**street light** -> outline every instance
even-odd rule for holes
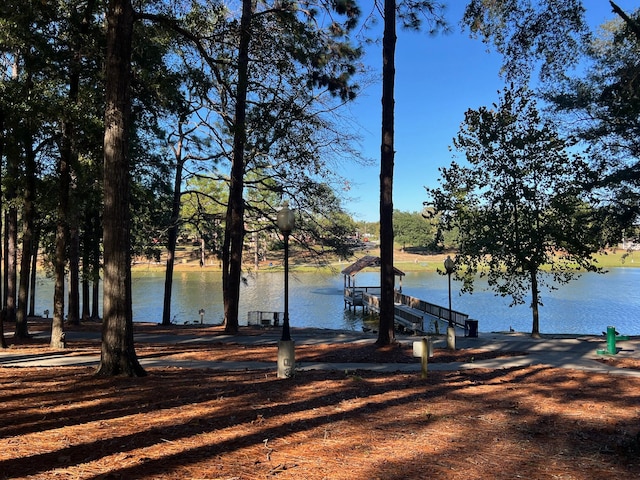
[[[288,309],[288,279],[289,247],[289,235],[295,225],[295,217],[293,212],[288,207],[288,202],[285,201],[282,209],[278,212],[276,222],[280,230],[284,237],[284,313],[282,337],[281,340],[286,341],[291,340],[290,331]]]
[[[452,313],[451,290],[451,275],[454,270],[454,262],[449,255],[444,261],[444,267],[448,276],[448,288],[449,310],[449,327],[453,327],[452,317]]]
[[[295,367],[295,360],[294,343],[291,339],[290,332],[288,304],[288,277],[289,249],[289,236],[295,225],[295,217],[293,212],[288,207],[288,202],[285,201],[282,209],[278,212],[276,220],[277,225],[284,237],[284,314],[282,336],[278,344],[278,378],[287,378],[293,375]]]
[[[444,267],[446,271],[448,278],[448,289],[449,311],[447,334],[447,345],[450,350],[455,350],[455,328],[453,322],[452,313],[451,290],[451,274],[453,273],[455,265],[453,260],[448,255],[444,262]]]

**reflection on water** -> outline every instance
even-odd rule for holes
[[[599,334],[612,324],[621,334],[640,335],[640,298],[636,293],[640,272],[638,268],[617,268],[604,275],[586,274],[553,292],[543,292],[543,305],[540,309],[540,328],[543,333],[576,333]],[[291,326],[359,330],[363,327],[361,310],[356,313],[345,309],[342,295],[343,279],[340,274],[293,273],[290,278],[289,310]],[[199,309],[205,309],[205,323],[221,323],[223,316],[221,273],[204,270],[175,272],[171,315],[176,324],[199,321]],[[479,283],[474,294],[459,295],[459,285],[453,280],[452,307],[479,321],[479,330],[483,332],[507,330],[511,327],[517,331],[531,331],[531,310],[527,304],[509,308],[509,299],[494,296],[492,292],[482,291],[483,285]],[[260,272],[247,276],[241,289],[240,306],[240,321],[246,323],[247,311],[283,311],[283,272]],[[135,272],[133,281],[134,321],[160,322],[162,314],[164,279],[164,272]],[[409,272],[402,281],[403,292],[443,306],[448,304],[447,279],[436,273]],[[36,299],[36,311],[52,310],[52,281],[42,279],[39,283]],[[379,284],[379,272],[362,272],[356,278],[357,286],[370,286]]]

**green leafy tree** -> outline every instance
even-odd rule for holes
[[[244,242],[246,234],[245,225],[260,225],[267,219],[274,219],[283,197],[295,199],[296,205],[291,205],[299,212],[305,212],[308,199],[321,190],[318,183],[327,183],[325,176],[330,176],[330,170],[324,166],[328,153],[337,158],[341,150],[338,129],[334,128],[335,137],[328,138],[325,118],[337,107],[336,102],[344,102],[354,98],[353,76],[358,72],[353,64],[361,52],[350,44],[348,33],[358,12],[353,1],[332,4],[310,3],[315,8],[303,9],[299,4],[279,3],[274,4],[245,2],[240,20],[231,16],[219,28],[224,28],[225,41],[208,42],[204,46],[210,58],[232,58],[234,62],[221,65],[212,63],[208,66],[217,80],[208,96],[213,100],[209,109],[216,114],[216,119],[208,121],[224,161],[219,169],[229,166],[229,171],[217,177],[228,182],[229,191],[224,225],[225,233],[222,248],[223,276],[223,294],[225,305],[225,331],[234,332],[238,329],[238,307]],[[333,104],[322,103],[330,98],[338,99]],[[328,23],[318,15],[325,11]]]
[[[403,212],[396,210],[394,212],[393,221],[395,237],[396,242],[401,243],[404,250],[407,246],[427,248],[432,247],[434,243],[433,227],[430,220],[418,212]]]
[[[615,10],[623,18],[607,22],[587,46],[587,59],[591,63],[582,76],[568,79],[560,85],[553,85],[547,89],[545,97],[553,103],[554,111],[564,123],[568,132],[581,140],[585,146],[596,176],[591,184],[586,185],[605,207],[600,222],[605,237],[611,243],[619,242],[624,231],[630,232],[640,213],[640,65],[638,54],[640,47],[640,35],[638,31],[640,11],[628,16],[618,8]]]
[[[482,39],[485,43],[494,45],[504,58],[502,72],[507,80],[522,84],[528,84],[533,75],[538,74],[542,80],[561,78],[570,67],[576,65],[580,58],[579,51],[589,32],[584,16],[585,9],[581,0],[470,0],[465,10],[463,21],[469,28],[473,37]]]
[[[377,239],[379,236],[380,227],[378,222],[356,221],[356,229],[361,238],[366,240]]]
[[[457,227],[459,250],[456,275],[464,280],[466,289],[471,290],[476,277],[486,277],[490,287],[500,296],[511,296],[513,304],[523,303],[527,292],[531,293],[532,323],[532,336],[539,336],[539,307],[541,303],[541,287],[555,288],[556,284],[569,282],[580,270],[597,271],[592,255],[600,248],[596,215],[584,196],[581,182],[590,175],[586,163],[578,156],[567,153],[568,144],[557,135],[552,124],[541,119],[529,91],[525,89],[505,89],[498,104],[491,109],[484,107],[466,112],[464,122],[454,142],[455,148],[465,154],[468,165],[456,163],[442,169],[441,188],[428,189],[436,211],[442,213],[442,220],[447,228]]]

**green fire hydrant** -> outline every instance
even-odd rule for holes
[[[617,335],[615,327],[608,325],[606,334],[607,338],[607,349],[600,349],[595,352],[599,355],[616,355],[618,352],[616,344],[617,341],[629,340],[629,336],[625,335]]]
[[[617,353],[616,342],[616,331],[614,326],[608,326],[607,329],[607,353],[613,355]]]

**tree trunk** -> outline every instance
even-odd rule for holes
[[[9,274],[8,276],[9,266],[9,235],[8,231],[9,217],[8,209],[5,207],[3,210],[3,221],[4,225],[3,234],[3,267],[2,271],[6,274],[3,277],[3,286],[2,307],[7,310],[8,304],[8,293],[9,289],[8,282]]]
[[[2,308],[0,311],[0,348],[4,349],[8,348],[4,334],[4,324],[6,317],[6,309]]]
[[[139,363],[134,348],[131,289],[130,228],[129,199],[130,191],[129,157],[131,56],[134,16],[131,0],[110,0],[107,15],[107,53],[105,65],[105,92],[106,102],[104,148],[104,207],[103,230],[104,260],[103,307],[103,320],[101,358],[97,374],[112,376],[118,375],[139,376],[145,375],[145,371]]]
[[[82,244],[82,271],[81,269],[82,300],[81,321],[88,321],[90,317],[90,303],[91,297],[90,290],[91,268],[91,244],[95,237],[93,229],[93,220],[90,215],[90,207],[86,207],[83,225]]]
[[[89,320],[90,314],[90,284],[89,279],[85,276],[83,276],[82,281],[82,307],[81,318],[83,322]]]
[[[537,277],[537,270],[533,270],[530,272],[531,276],[531,281],[532,303],[531,305],[533,318],[532,325],[532,331],[531,336],[534,338],[540,338],[539,321],[539,291]]]
[[[6,309],[3,308],[4,302],[4,297],[3,300],[3,305],[0,305],[0,348],[4,349],[8,347],[4,334],[4,323],[6,315]],[[0,159],[4,158],[5,134],[4,113],[0,108]],[[0,162],[0,220],[3,216],[2,199],[2,162]],[[0,271],[0,275],[2,275],[3,271]],[[4,272],[6,272],[6,263],[5,268]],[[5,274],[3,278],[7,278]],[[1,280],[0,284],[2,284]]]
[[[98,321],[100,320],[99,309],[99,282],[100,284],[99,276],[96,276],[92,283],[92,299],[91,316],[91,320]]]
[[[100,320],[99,310],[100,296],[100,286],[101,252],[101,245],[98,233],[99,233],[101,225],[99,215],[96,213],[93,218],[92,223],[92,240],[91,244],[93,251],[91,258],[92,297],[91,319],[96,321]]]
[[[173,276],[179,223],[182,185],[182,178],[184,162],[182,148],[183,138],[181,126],[183,122],[179,122],[180,136],[177,144],[174,148],[174,154],[176,158],[176,166],[170,226],[168,231],[167,250],[167,257],[165,275],[164,297],[162,325],[171,325],[171,304],[172,294]]]
[[[6,313],[5,320],[12,322],[16,321],[17,267],[17,247],[18,217],[16,204],[17,196],[17,183],[19,175],[19,166],[21,162],[17,148],[17,139],[13,137],[11,142],[5,143],[4,150],[6,165],[5,188],[5,199],[8,206],[5,219],[5,289],[4,294]],[[12,78],[18,81],[18,66],[16,62],[12,66]],[[13,130],[15,135],[15,125],[6,125],[5,131]]]
[[[55,240],[54,281],[53,313],[51,343],[51,348],[64,348],[64,327],[65,295],[64,291],[65,279],[65,269],[67,257],[67,247],[69,236],[68,226],[69,214],[69,201],[72,165],[77,164],[77,152],[74,147],[75,125],[68,112],[62,122],[62,145],[58,162],[58,198]],[[77,105],[80,79],[80,69],[81,51],[83,47],[81,35],[86,33],[90,24],[90,20],[94,14],[95,0],[89,0],[86,4],[80,29],[74,39],[74,54],[71,61],[68,96],[70,105]]]
[[[77,221],[73,217],[69,233],[69,297],[67,323],[73,325],[79,325],[80,321],[80,279],[79,270],[80,266],[79,257],[79,239]]]
[[[167,258],[166,263],[165,278],[163,304],[162,325],[171,325],[171,307],[172,291],[173,277],[175,258],[175,251],[177,240],[177,226],[173,225],[173,220],[168,232],[167,249]]]
[[[35,224],[36,172],[35,154],[33,151],[33,138],[30,132],[30,128],[27,127],[24,140],[24,185],[22,219],[22,249],[20,265],[20,274],[18,294],[18,309],[16,315],[16,319],[15,338],[25,338],[29,337],[27,322],[27,313],[30,279],[31,258]]]
[[[61,152],[58,163],[58,196],[57,217],[55,237],[54,282],[52,330],[50,346],[57,349],[64,348],[63,336],[64,328],[65,298],[65,276],[67,236],[67,220],[70,177],[71,137],[71,126],[69,122],[63,122],[63,135]]]
[[[37,280],[37,270],[38,254],[40,237],[40,233],[39,226],[35,228],[32,243],[31,268],[31,275],[29,293],[29,307],[28,316],[32,317],[35,316],[35,299]]]
[[[238,333],[239,324],[238,317],[244,235],[244,202],[243,195],[245,166],[244,159],[246,120],[246,103],[248,84],[249,47],[251,36],[251,23],[253,12],[253,0],[243,0],[243,7],[240,26],[240,35],[238,59],[238,81],[236,99],[233,152],[229,192],[229,198],[226,215],[225,238],[223,249],[223,292],[225,333]]]
[[[6,227],[8,236],[7,243],[7,249],[6,253],[7,259],[7,300],[6,304],[7,314],[7,320],[10,322],[15,322],[16,318],[17,284],[17,248],[18,240],[17,236],[18,226],[18,219],[17,208],[11,205],[8,210]],[[12,198],[15,200],[15,196]]]
[[[395,341],[394,322],[394,291],[395,283],[393,250],[394,244],[393,221],[393,180],[394,158],[394,91],[395,69],[396,23],[395,16],[396,4],[395,0],[385,0],[384,13],[383,58],[382,129],[380,186],[380,244],[381,272],[380,276],[381,286],[380,313],[378,336],[376,345],[387,345]]]
[[[31,251],[33,231],[33,221],[32,217],[33,201],[25,199],[23,213],[23,217],[22,248],[20,266],[20,272],[18,292],[18,307],[16,313],[16,319],[15,338],[29,338],[27,322],[28,292],[29,292],[31,259]]]

